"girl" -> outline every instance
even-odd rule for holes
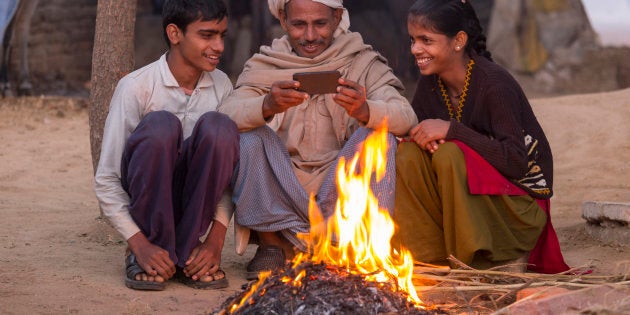
[[[531,250],[530,269],[542,272],[560,272],[568,269],[561,255],[557,239],[550,222],[548,211],[549,199],[552,195],[553,163],[550,147],[526,97],[519,85],[507,71],[492,61],[491,55],[486,49],[484,35],[474,9],[467,0],[418,0],[410,9],[407,23],[411,41],[411,51],[421,72],[412,105],[420,123],[411,129],[408,141],[400,144],[397,154],[397,181],[395,217],[400,229],[396,238],[412,251],[415,259],[426,262],[447,264],[447,258],[451,255],[466,264],[479,268],[486,268],[514,261],[526,263]]]

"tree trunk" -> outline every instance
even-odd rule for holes
[[[123,76],[133,70],[134,64],[134,32],[137,4],[136,0],[98,0],[94,43],[92,59],[91,88],[89,103],[89,117],[91,150],[94,173],[96,169],[100,155],[104,125],[108,113],[110,101],[117,83]]]

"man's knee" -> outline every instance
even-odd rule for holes
[[[240,134],[240,142],[241,152],[249,151],[247,149],[259,148],[263,147],[263,142],[262,138],[263,138],[266,131],[264,127],[262,128],[258,128],[248,131],[244,132]],[[258,150],[252,150],[255,152]]]
[[[355,146],[354,150],[359,150],[361,146],[369,136],[370,136],[377,132],[373,129],[363,127],[359,127],[354,132],[350,138],[350,140],[346,142],[345,146]],[[392,156],[396,153],[397,145],[397,141],[395,136],[391,133],[387,132],[386,134],[387,152],[388,156],[390,153]]]

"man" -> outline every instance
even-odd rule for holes
[[[314,194],[324,215],[331,215],[337,196],[334,177],[338,157],[351,158],[371,130],[387,122],[389,131],[395,135],[404,135],[417,121],[408,101],[400,94],[403,87],[381,56],[364,43],[360,35],[349,31],[349,17],[340,0],[268,0],[271,13],[276,17],[287,34],[281,38],[274,40],[272,46],[261,46],[260,52],[247,61],[234,91],[218,110],[229,115],[242,131],[240,166],[233,182],[236,223],[255,231],[260,246],[247,268],[247,277],[252,280],[261,271],[273,269],[283,265],[286,258],[294,256],[293,247],[306,250],[295,234],[309,231],[308,204],[309,194]],[[294,72],[337,70],[341,72],[336,93],[312,95],[299,91],[300,83],[291,79]],[[382,207],[393,208],[395,173],[394,163],[395,138],[390,135],[389,141],[387,178],[372,185]]]
[[[226,6],[221,0],[169,0],[164,4],[163,13],[164,34],[170,49],[158,60],[129,74],[120,80],[112,98],[105,126],[100,159],[95,178],[95,191],[103,213],[128,242],[125,283],[129,288],[144,290],[164,290],[166,281],[176,275],[183,282],[197,288],[222,288],[228,285],[224,272],[219,269],[221,254],[229,216],[216,213],[218,203],[228,184],[238,160],[238,131],[235,124],[226,116],[215,111],[216,107],[232,90],[232,84],[226,75],[216,68],[223,52],[228,20]],[[211,223],[210,231],[204,242],[199,242]]]

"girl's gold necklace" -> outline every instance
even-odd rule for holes
[[[461,94],[459,98],[456,116],[456,121],[460,122],[465,101],[470,83],[471,78],[471,74],[472,68],[475,62],[471,58],[467,66],[465,81],[463,89]],[[438,82],[442,96],[447,107],[449,114],[450,118],[454,118],[454,107],[451,102],[441,78],[438,78]]]

